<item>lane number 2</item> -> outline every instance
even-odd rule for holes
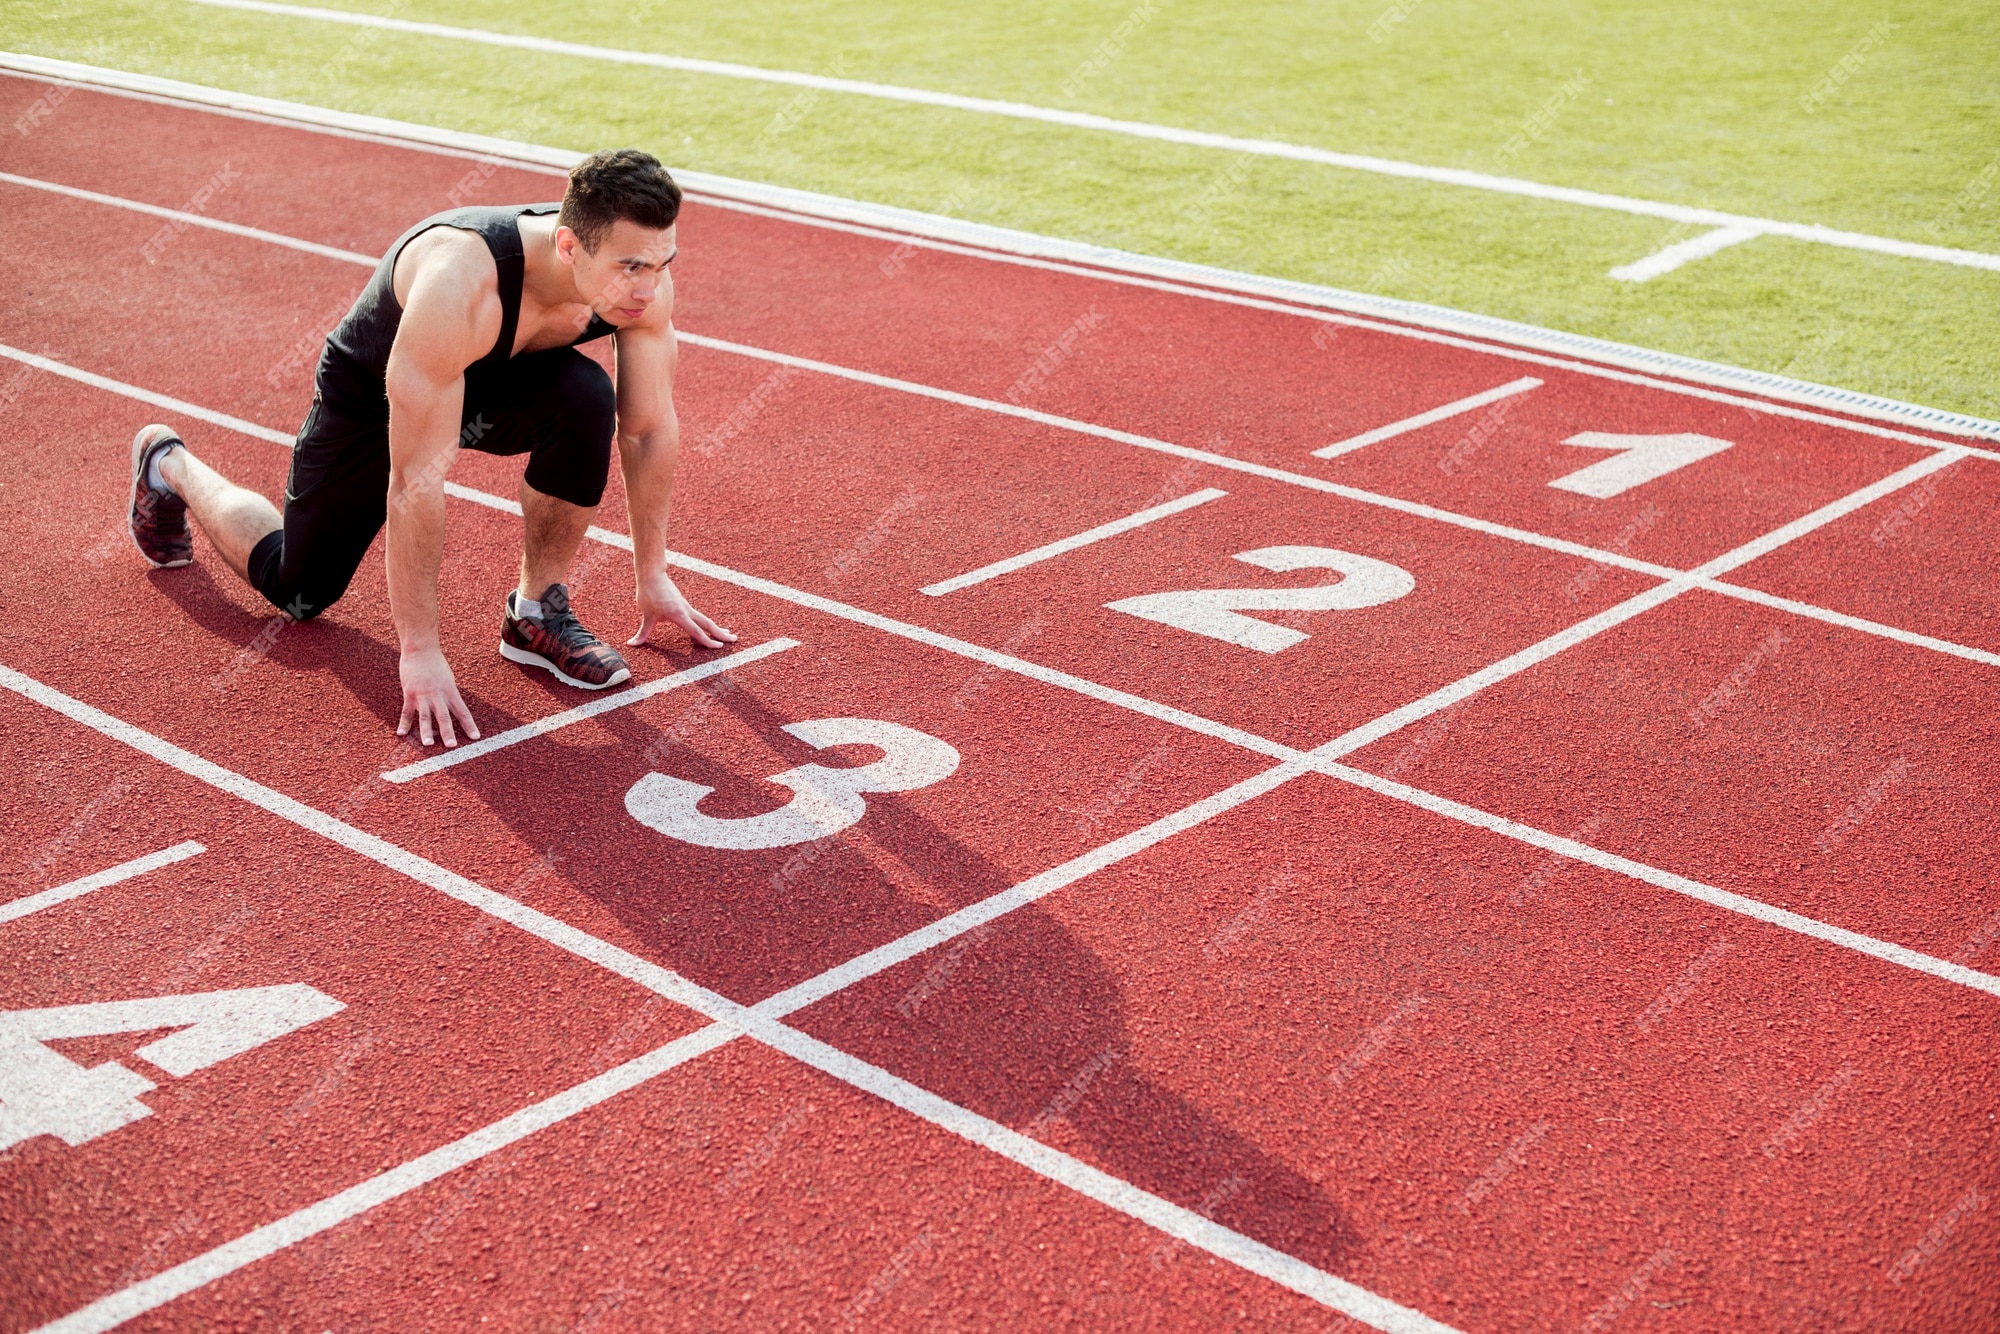
[[[910,727],[885,721],[855,718],[835,718],[794,723],[783,730],[816,749],[848,744],[869,744],[883,749],[883,757],[860,767],[837,769],[810,763],[773,775],[769,781],[791,789],[795,795],[786,805],[757,816],[722,820],[702,813],[697,806],[714,788],[656,772],[645,775],[626,793],[625,806],[635,820],[670,838],[707,848],[743,851],[768,849],[816,840],[852,826],[866,814],[865,793],[907,791],[929,786],[953,775],[960,762],[959,752],[946,742]]]
[[[1268,654],[1277,653],[1309,638],[1305,632],[1239,614],[1245,611],[1301,612],[1358,609],[1382,604],[1404,597],[1417,586],[1413,576],[1399,567],[1380,560],[1330,548],[1306,546],[1274,546],[1236,554],[1235,559],[1275,573],[1328,568],[1344,575],[1335,583],[1289,588],[1237,588],[1159,592],[1106,603],[1107,608]]]

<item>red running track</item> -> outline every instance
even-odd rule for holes
[[[2000,1322],[1992,1097],[2000,894],[1991,873],[1995,465],[1917,433],[1817,420],[1479,345],[878,236],[696,198],[677,267],[685,459],[675,521],[684,588],[762,657],[434,772],[391,732],[398,699],[378,555],[328,616],[289,626],[214,563],[146,574],[122,534],[124,444],[159,395],[286,433],[304,411],[315,340],[360,284],[357,264],[196,226],[158,240],[160,218],[31,186],[0,184],[15,223],[0,245],[22,282],[0,315],[0,342],[108,382],[7,363],[1,477],[17,611],[0,624],[7,888],[0,892],[0,1015],[302,983],[341,1009],[179,1077],[135,1054],[165,1029],[46,1040],[75,1065],[139,1071],[148,1114],[74,1144],[42,1132],[0,1151],[1,1323],[174,1328],[959,1326],[1979,1329]],[[5,172],[171,210],[217,179],[208,217],[367,255],[452,198],[546,198],[550,175],[89,91],[6,145]],[[948,778],[885,794],[835,838],[763,849],[704,846],[640,821],[626,799],[653,772],[701,784],[710,821],[754,819],[788,799],[770,776],[802,764],[867,765],[875,746],[811,747],[787,726],[849,716],[915,729],[956,753]],[[517,550],[514,520],[470,502],[453,509],[443,640],[489,737],[580,702],[490,653]],[[1341,587],[1327,567],[1266,574],[1237,556],[1279,546],[1363,556],[1396,593],[1353,608],[1246,610],[1288,642],[1268,651],[1105,605],[1174,590]],[[1562,442],[1579,432],[1711,437],[1729,448],[1601,499],[1548,485],[1607,454]],[[923,588],[1206,488],[1226,495],[954,592]],[[166,411],[227,473],[275,493],[286,461],[274,443]],[[1324,461],[1313,450],[1531,374],[1539,388]],[[592,543],[575,580],[584,612],[607,629],[624,618],[622,551]],[[83,876],[189,840],[205,852],[65,898]],[[634,656],[641,682],[716,659],[669,640]],[[510,463],[467,455],[452,480],[476,493],[512,495]],[[1734,551],[1736,596],[1661,581]],[[1334,739],[1356,769],[1316,775],[1303,751]],[[10,123],[45,87],[7,78],[0,107]]]

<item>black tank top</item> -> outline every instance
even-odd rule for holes
[[[493,349],[465,370],[464,414],[469,421],[476,402],[505,380],[518,327],[524,276],[524,255],[517,220],[524,215],[546,215],[559,211],[559,204],[463,207],[428,217],[405,232],[387,252],[345,318],[327,338],[316,372],[316,398],[339,416],[361,423],[387,423],[386,366],[403,312],[393,290],[393,269],[403,247],[413,238],[434,227],[449,226],[477,233],[485,242],[495,262],[502,313],[501,329]],[[609,335],[616,329],[593,312],[589,325],[571,346]]]

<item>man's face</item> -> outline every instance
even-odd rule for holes
[[[579,295],[605,322],[622,327],[638,322],[670,286],[667,265],[677,254],[676,227],[656,231],[622,218],[601,239],[594,253],[587,250],[568,228],[558,228],[558,252],[571,267]]]

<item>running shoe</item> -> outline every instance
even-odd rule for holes
[[[170,449],[183,443],[170,427],[156,424],[141,428],[132,443],[132,488],[128,527],[136,547],[154,568],[172,568],[192,563],[192,543],[185,502],[171,490],[152,487],[146,479],[151,463]]]
[[[504,658],[519,664],[544,668],[566,684],[595,691],[627,681],[632,673],[620,654],[579,622],[570,608],[568,589],[562,584],[552,585],[539,600],[543,614],[538,618],[519,616],[516,610],[518,592],[510,592],[506,598],[500,653]]]

